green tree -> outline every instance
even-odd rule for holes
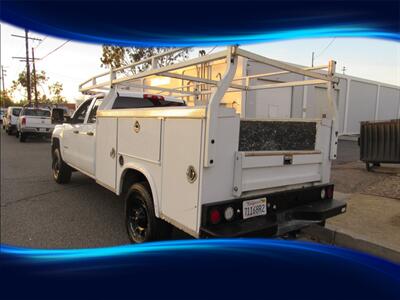
[[[14,106],[15,104],[11,97],[10,96],[7,90],[2,90],[0,94],[0,107],[5,107]]]
[[[159,54],[163,53],[172,49],[168,47],[155,47],[149,48],[127,47],[113,46],[103,45],[102,50],[102,57],[100,58],[102,67],[111,68],[109,67],[116,68],[128,65],[150,57]],[[176,62],[187,60],[189,56],[189,49],[185,49],[183,50],[163,57],[158,60],[158,67],[170,65]],[[149,69],[151,63],[146,63],[130,69],[129,72],[133,74]]]
[[[53,104],[59,104],[66,103],[66,99],[65,97],[61,95],[63,90],[63,86],[62,83],[58,82],[56,82],[53,84],[48,86],[48,87],[51,97],[50,99]]]
[[[36,72],[36,79],[32,71],[30,75],[31,91],[32,100],[33,102],[35,96],[34,93],[34,87],[35,81],[37,86],[38,99],[42,99],[42,95],[40,92],[39,87],[43,85],[46,85],[49,78],[46,75],[45,71],[40,71]],[[26,93],[27,87],[27,81],[26,70],[25,70],[18,74],[18,75],[17,79],[12,81],[11,91],[13,94],[17,91],[21,92],[22,93]],[[21,100],[27,100],[27,95],[26,98]]]

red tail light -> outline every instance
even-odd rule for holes
[[[143,97],[144,99],[155,100],[163,101],[165,100],[163,96],[159,95],[144,94]]]
[[[24,116],[22,119],[22,125],[26,125],[26,119]]]
[[[326,188],[326,197],[327,199],[331,199],[333,198],[334,190],[334,186],[332,185],[328,186]]]
[[[216,224],[220,222],[221,218],[221,214],[220,213],[217,209],[214,209],[210,211],[210,216],[209,214],[210,221],[212,224]]]

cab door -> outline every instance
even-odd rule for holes
[[[74,114],[72,118],[70,123],[64,124],[63,136],[62,141],[62,154],[63,160],[70,164],[78,169],[81,169],[80,162],[80,147],[82,131],[85,122],[86,116],[90,106],[92,99],[84,102],[80,106]]]
[[[96,145],[96,114],[98,108],[102,102],[102,98],[95,98],[92,102],[84,122],[80,128],[79,137],[79,146],[78,144],[79,152],[78,165],[82,170],[91,175],[95,176],[95,167]]]

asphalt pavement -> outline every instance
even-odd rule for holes
[[[14,136],[9,136],[1,129],[1,243],[30,247],[47,248],[75,248],[109,246],[129,243],[124,224],[123,200],[97,184],[91,179],[77,172],[73,173],[71,183],[64,185],[60,185],[54,182],[51,172],[51,145],[49,141],[28,139],[26,143],[22,143]]]

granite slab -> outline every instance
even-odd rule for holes
[[[316,128],[316,122],[280,121],[263,121],[241,120],[240,125],[239,151],[279,151],[286,150],[290,151],[301,150],[315,150]]]

